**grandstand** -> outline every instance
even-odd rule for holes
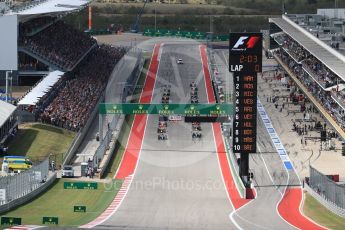
[[[345,18],[333,18],[334,10],[330,9],[324,10],[318,10],[319,14],[307,15],[285,15],[281,18],[270,18],[270,34],[271,38],[270,47],[276,57],[280,60],[296,75],[298,79],[321,104],[325,110],[332,118],[331,125],[337,130],[341,129],[340,136],[344,141],[345,137],[342,131],[345,130],[345,61]],[[345,9],[339,9],[341,13]]]
[[[128,48],[103,45],[98,45],[96,40],[89,35],[74,28],[63,21],[63,17],[68,13],[78,11],[90,3],[86,0],[42,0],[33,2],[29,2],[19,6],[9,6],[0,18],[0,28],[9,28],[7,38],[0,39],[0,48],[6,52],[0,52],[0,84],[4,85],[6,72],[12,71],[13,85],[32,84],[31,89],[15,101],[15,105],[18,105],[19,122],[43,122],[74,131],[80,131],[88,121],[92,112],[101,98],[107,85],[108,80],[116,64],[128,50]],[[12,134],[13,126],[17,124],[17,119],[12,119],[16,107],[1,101],[4,115],[1,119],[1,139],[6,140],[6,137]],[[14,44],[9,44],[8,40],[16,38]]]

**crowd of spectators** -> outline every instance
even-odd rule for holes
[[[28,35],[32,35],[34,33],[47,26],[48,26],[53,23],[56,19],[55,17],[47,16],[42,16],[44,17],[35,18],[30,20],[23,23],[19,23],[19,34],[24,36]]]
[[[310,76],[310,75],[303,70],[302,66],[297,63],[290,55],[285,52],[286,51],[282,49],[276,53],[281,59],[293,72],[296,76],[312,94],[322,104],[324,108],[339,125],[345,130],[345,112],[333,98],[331,97],[333,92],[331,91],[327,91],[320,87],[319,84],[314,81]]]
[[[284,34],[285,35],[281,35],[284,37],[283,48],[287,49],[292,56],[299,62],[303,61],[304,60],[309,56],[309,52],[307,51],[295,41],[290,37]]]
[[[337,84],[337,77],[339,81],[339,78],[334,74],[317,59],[314,57],[311,56],[303,62],[303,66],[307,69],[312,72],[314,76],[317,76],[317,78],[325,88],[328,88],[333,86]]]
[[[41,56],[47,59],[51,62],[65,69],[69,69],[73,67],[83,56],[89,50],[96,45],[96,40],[87,35],[82,32],[75,29],[71,26],[66,24],[62,21],[58,21],[52,26],[50,26],[32,36],[21,36],[19,40],[19,44],[24,47]]]
[[[48,71],[48,66],[47,66],[40,62],[36,59],[31,57],[31,56],[24,54],[26,53],[19,52],[18,55],[18,66],[19,70],[25,70],[42,71]]]
[[[305,69],[312,74],[315,79],[325,88],[334,87],[337,83],[341,83],[340,78],[338,77],[321,62],[316,58],[312,55],[299,44],[286,34],[283,34],[276,37],[276,38],[280,43],[283,38],[283,48],[298,62],[302,64]]]
[[[43,102],[39,103],[40,119],[41,121],[75,131],[80,130],[85,124],[100,98],[105,89],[109,77],[115,65],[126,52],[128,49],[121,47],[114,47],[102,45],[102,46],[96,48],[89,53],[86,59],[78,66],[76,70],[70,73],[66,73],[63,77],[60,89],[56,90],[56,96],[49,105],[45,107]]]

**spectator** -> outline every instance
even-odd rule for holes
[[[53,100],[45,109],[40,108],[41,113],[40,117],[41,121],[75,131],[80,130],[86,123],[90,114],[95,107],[106,86],[109,77],[117,61],[125,54],[126,50],[125,48],[115,48],[108,46],[101,46],[90,53],[84,62],[72,73],[68,73],[64,75],[65,82]]]
[[[73,67],[82,57],[86,52],[96,45],[96,40],[87,35],[82,32],[75,29],[71,26],[66,24],[62,21],[57,21],[54,25],[47,28],[43,30],[32,36],[21,36],[19,40],[19,45],[24,47],[37,54],[47,59],[51,62],[54,63],[60,67],[66,68],[68,69]]]

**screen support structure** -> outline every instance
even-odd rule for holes
[[[233,154],[240,154],[239,170],[239,174],[244,183],[248,188],[251,184],[251,180],[249,170],[249,154],[256,152],[257,120],[257,74],[262,72],[262,33],[230,33],[229,44],[229,71],[233,73],[234,87],[233,141]]]

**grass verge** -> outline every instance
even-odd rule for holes
[[[10,142],[7,155],[14,155],[27,156],[35,162],[41,161],[51,154],[53,155],[56,165],[60,165],[62,160],[63,154],[67,151],[73,140],[75,136],[75,133],[67,130],[46,124],[34,123],[20,125],[18,133],[14,139]]]
[[[26,205],[20,207],[0,216],[17,217],[22,218],[22,224],[27,224],[42,225],[42,216],[55,217],[59,217],[59,226],[75,227],[89,222],[93,220],[103,212],[110,204],[114,198],[122,184],[122,181],[118,181],[114,180],[110,182],[113,184],[98,183],[98,189],[94,190],[82,189],[63,189],[63,182],[68,181],[67,179],[57,179],[57,181],[43,194]],[[74,205],[86,205],[86,213],[73,212]]]
[[[317,201],[317,200],[307,193],[305,193],[305,197],[303,209],[304,214],[319,224],[326,227],[330,229],[338,230],[342,230],[345,229],[345,218],[342,218],[337,215],[336,215],[330,211]]]

